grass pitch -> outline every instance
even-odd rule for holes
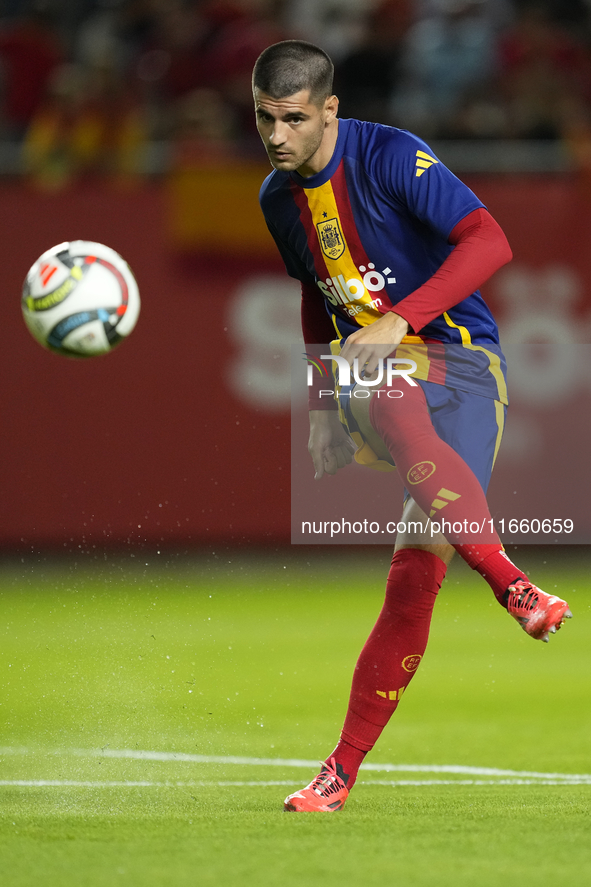
[[[162,564],[156,555],[111,560],[7,565],[0,571],[2,618],[0,636],[0,882],[7,887],[213,885],[235,882],[257,885],[480,885],[585,885],[591,882],[590,796],[591,790],[589,631],[591,600],[588,556],[580,551],[520,555],[518,559],[546,591],[556,588],[570,601],[575,617],[548,646],[530,640],[497,605],[484,582],[461,564],[453,564],[437,604],[428,653],[396,715],[367,761],[371,768],[385,762],[403,769],[365,769],[343,813],[332,816],[284,815],[282,798],[316,774],[314,763],[333,748],[344,715],[353,663],[381,605],[388,553],[377,547],[363,555],[347,550],[339,566],[332,556],[309,548],[256,561],[240,553],[189,561],[171,558]]]

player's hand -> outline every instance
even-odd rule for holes
[[[366,377],[371,375],[378,367],[380,360],[387,358],[408,332],[409,328],[408,322],[393,312],[388,312],[373,323],[349,335],[340,355],[345,358],[352,368],[355,357],[357,358],[360,371],[365,367]]]
[[[308,448],[315,470],[315,479],[319,479],[325,474],[333,475],[339,470],[352,462],[356,446],[339,420],[338,412],[333,410],[312,410],[310,414],[310,432]]]

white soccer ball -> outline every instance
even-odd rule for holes
[[[134,329],[139,315],[140,299],[137,283],[129,267],[122,257],[112,249],[99,243],[79,240],[62,243],[43,253],[30,269],[23,285],[22,308],[25,323],[36,340],[50,350],[71,357],[89,357],[108,353]]]

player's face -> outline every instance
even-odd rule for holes
[[[257,126],[272,165],[278,170],[285,171],[297,170],[302,176],[310,176],[324,168],[331,158],[336,142],[338,100],[333,96],[326,99],[320,106],[310,101],[310,94],[307,89],[282,99],[275,99],[255,88],[254,95]]]

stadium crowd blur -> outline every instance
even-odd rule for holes
[[[591,147],[591,0],[4,0],[0,7],[0,141],[20,148],[25,168],[41,182],[57,185],[75,175],[105,170],[127,177],[143,170],[146,145],[173,144],[176,159],[261,157],[254,124],[250,80],[252,66],[261,49],[275,41],[292,37],[313,41],[327,50],[336,62],[336,91],[341,99],[341,116],[355,116],[405,127],[428,139],[517,139],[562,140],[584,157]]]

